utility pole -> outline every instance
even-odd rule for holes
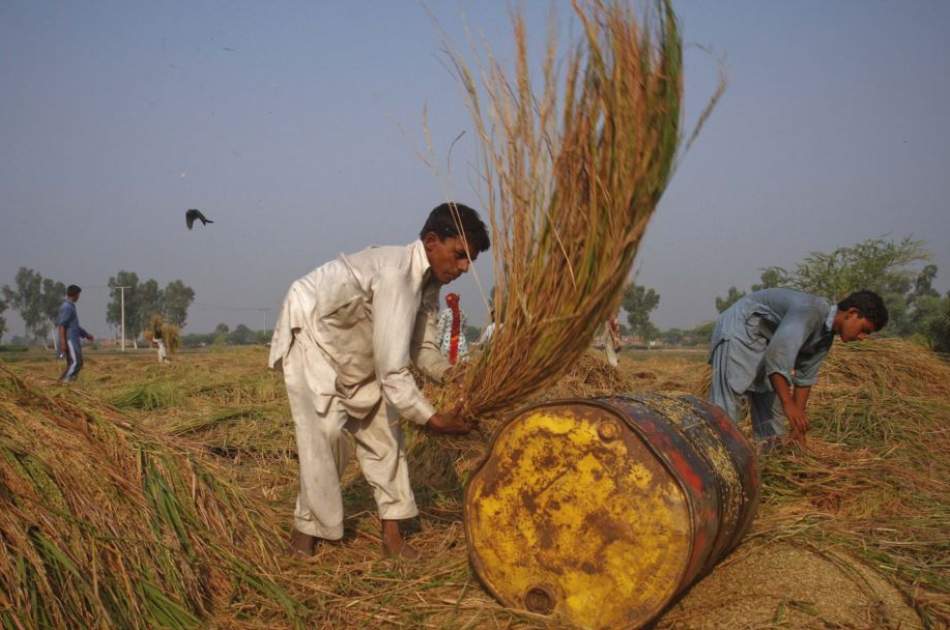
[[[269,308],[260,308],[262,309],[258,309],[258,310],[263,312],[264,320],[264,331],[266,332],[268,328],[268,314],[271,309]]]
[[[121,352],[125,351],[126,334],[125,323],[125,314],[124,291],[129,286],[115,286],[114,289],[120,289],[121,330]]]

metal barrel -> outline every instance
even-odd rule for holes
[[[465,491],[465,525],[469,554],[474,570],[491,593],[506,606],[523,609],[583,628],[637,628],[647,623],[733,549],[751,525],[758,504],[760,483],[751,446],[721,409],[695,397],[653,394],[550,401],[523,410],[497,432],[488,455],[471,477]]]

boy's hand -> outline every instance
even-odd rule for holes
[[[471,425],[460,416],[455,413],[437,413],[432,415],[424,427],[437,434],[458,435],[463,435],[469,433],[472,429]]]
[[[804,443],[809,424],[807,416],[802,408],[792,403],[784,406],[785,414],[792,428],[792,437],[798,441]]]

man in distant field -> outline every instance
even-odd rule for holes
[[[269,366],[282,368],[295,427],[300,469],[300,488],[297,500],[291,544],[295,553],[312,555],[318,540],[339,540],[343,535],[343,508],[339,478],[349,454],[340,432],[345,429],[353,436],[362,473],[373,488],[382,524],[383,549],[387,555],[414,558],[420,553],[403,541],[398,522],[419,514],[410,485],[399,421],[403,417],[436,433],[465,434],[472,428],[454,410],[437,412],[419,390],[410,371],[411,363],[438,381],[450,365],[440,351],[436,325],[440,287],[458,278],[490,243],[484,223],[473,209],[460,204],[442,204],[431,211],[418,240],[404,246],[378,247],[339,257],[291,284],[273,334]]]
[[[57,337],[59,345],[59,356],[66,359],[66,368],[60,378],[60,382],[70,382],[75,380],[83,365],[81,342],[82,337],[92,342],[95,338],[82,328],[79,323],[76,305],[82,289],[76,285],[70,285],[66,292],[66,298],[60,308],[56,319]]]
[[[829,352],[836,334],[845,342],[859,341],[884,327],[888,320],[888,312],[880,296],[870,291],[857,291],[835,305],[820,297],[784,288],[774,288],[754,292],[739,300],[720,315],[712,335],[710,361],[712,368],[711,401],[724,409],[735,422],[741,420],[741,397],[746,396],[749,401],[755,439],[767,447],[785,437],[790,422],[793,436],[802,441],[808,428],[806,407],[811,387],[816,381],[820,365]]]
[[[619,353],[622,349],[621,330],[617,314],[615,313],[609,317],[604,326],[604,333],[602,338],[605,348],[606,357],[609,365],[616,368],[619,364]]]

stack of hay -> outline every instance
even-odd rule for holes
[[[164,321],[162,315],[157,313],[152,315],[147,326],[143,332],[143,336],[147,342],[151,343],[154,339],[159,338],[163,340],[165,344],[167,353],[171,354],[177,351],[180,345],[180,329],[175,325]]]
[[[185,445],[132,425],[115,410],[70,389],[49,394],[38,390],[7,369],[0,367],[0,626],[7,628],[40,627],[196,627],[216,623],[231,627],[276,618],[295,620],[299,607],[268,574],[275,568],[276,546],[283,537],[269,525],[266,511],[224,480],[222,473]]]

